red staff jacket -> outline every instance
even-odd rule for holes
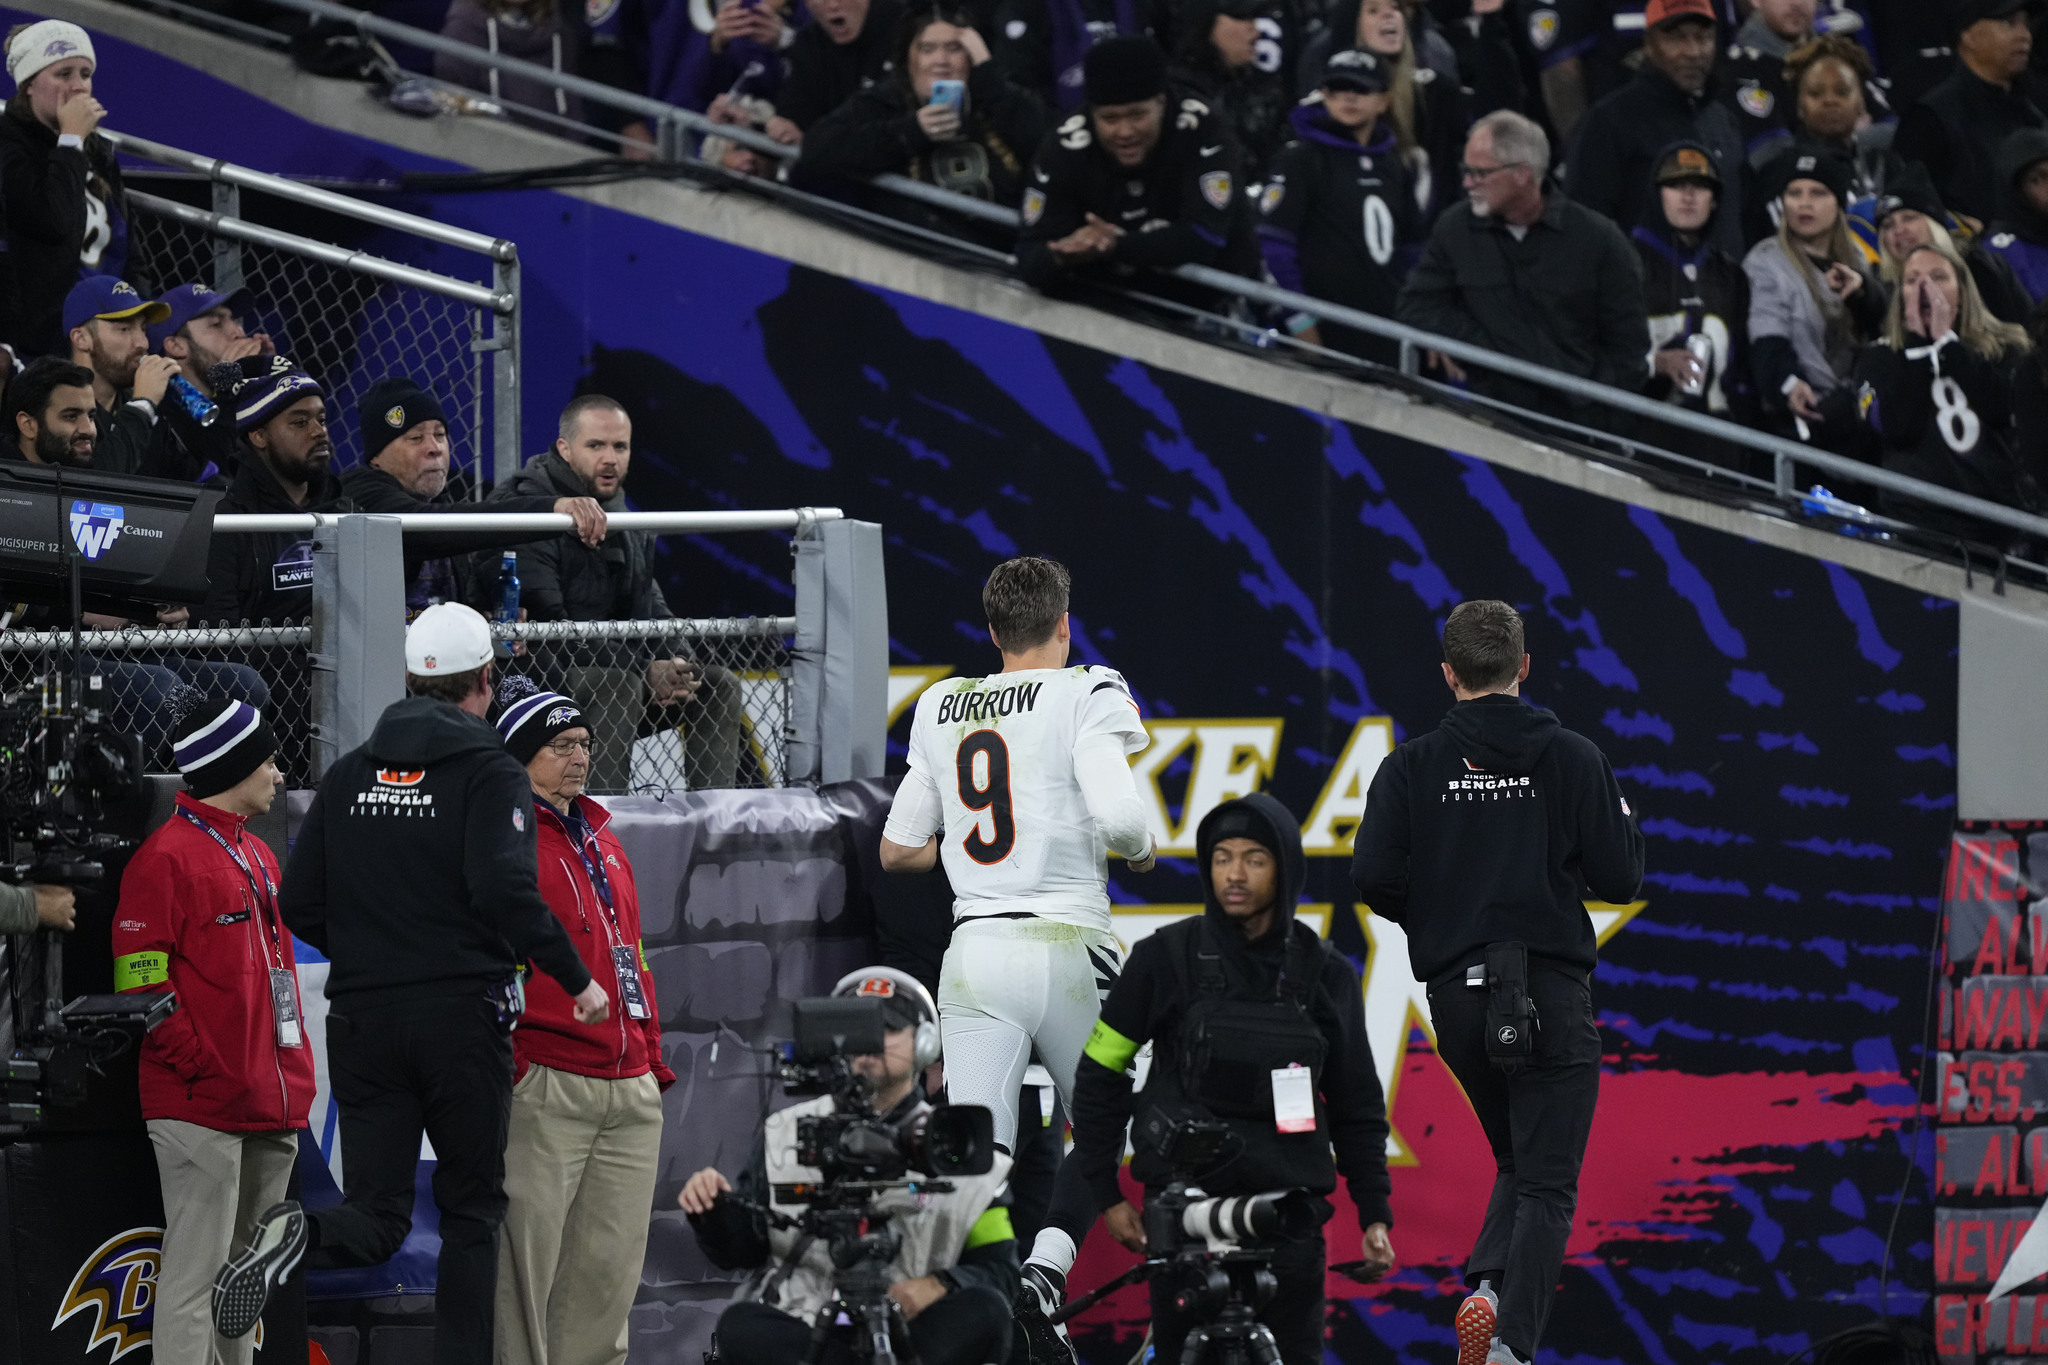
[[[676,1079],[663,1060],[654,985],[642,952],[640,916],[631,867],[617,838],[609,831],[610,813],[596,801],[579,795],[572,807],[590,827],[580,855],[568,822],[546,801],[536,800],[540,892],[560,920],[595,981],[607,989],[611,1014],[594,1026],[576,1021],[569,994],[551,977],[536,973],[528,979],[526,1010],[513,1034],[518,1078],[534,1064],[590,1077],[625,1079],[652,1072],[664,1090]],[[631,1020],[622,1004],[613,948],[628,948],[649,1010],[647,1019]],[[600,870],[612,894],[609,914],[585,860]]]
[[[296,965],[291,934],[284,928],[269,889],[282,882],[277,863],[261,840],[247,833],[245,819],[180,793],[175,814],[146,840],[125,869],[112,934],[116,987],[122,991],[172,991],[178,1008],[143,1039],[139,1061],[139,1085],[144,1118],[181,1120],[222,1131],[271,1131],[306,1127],[314,1092],[314,1061],[299,1010],[301,1046],[281,1047],[272,1001],[271,967],[291,969],[296,1006]],[[185,813],[202,821],[243,856],[256,885],[206,830],[194,826]]]

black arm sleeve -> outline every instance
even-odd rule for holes
[[[1599,279],[1600,297],[1599,357],[1594,377],[1604,383],[1631,390],[1639,389],[1647,379],[1650,342],[1640,260],[1628,239],[1617,228],[1607,230],[1608,246],[1602,257]]]
[[[1365,813],[1354,835],[1354,856],[1350,875],[1361,900],[1378,916],[1398,925],[1406,922],[1411,837],[1408,781],[1403,750],[1397,749],[1378,768],[1369,789]]]
[[[1420,259],[1403,284],[1396,306],[1397,321],[1440,336],[1478,346],[1490,346],[1491,338],[1479,324],[1464,299],[1458,279],[1456,264],[1447,248],[1445,233],[1454,220],[1447,214],[1439,220]]]
[[[915,111],[901,111],[871,91],[862,91],[807,127],[796,172],[824,177],[860,176],[903,170],[909,159],[933,145],[918,122]]]
[[[1889,302],[1889,290],[1873,271],[1863,271],[1864,285],[1847,298],[1846,303],[1851,319],[1864,340],[1873,340],[1883,333]]]
[[[1017,1241],[1013,1235],[964,1250],[952,1266],[946,1268],[961,1288],[986,1288],[998,1294],[1006,1304],[1015,1300],[1021,1281],[1021,1260]],[[1006,1188],[990,1202],[989,1209],[1008,1208],[1011,1200]]]
[[[1134,1104],[1128,1057],[1120,1068],[1109,1065],[1121,1053],[1135,1054],[1137,1048],[1154,1037],[1161,1003],[1172,998],[1171,968],[1153,940],[1140,940],[1103,1006],[1101,1016],[1077,1069],[1072,1122],[1074,1144],[1071,1157],[1079,1166],[1099,1209],[1106,1210],[1124,1199],[1118,1177]]]
[[[1790,339],[1782,335],[1768,335],[1752,339],[1751,348],[1751,365],[1760,400],[1767,410],[1783,413],[1789,405],[1783,389],[1787,380],[1800,375],[1796,352]]]
[[[39,149],[20,146],[8,138],[0,155],[0,202],[4,202],[6,234],[54,245],[82,238],[85,228],[85,197],[89,168],[84,150],[60,147],[40,156]]]
[[[762,1143],[757,1141],[753,1160],[734,1182],[733,1197],[720,1196],[705,1215],[688,1215],[688,1220],[707,1259],[723,1270],[756,1270],[767,1263],[770,1250],[765,1216],[757,1209],[748,1207],[740,1201],[765,1202],[769,1193],[765,1171],[765,1153]],[[681,1190],[681,1184],[658,1187],[656,1195],[656,1209],[674,1210]]]
[[[110,473],[135,474],[141,473],[155,442],[154,423],[139,409],[126,402],[119,402],[104,425],[94,449],[92,464],[94,469]]]
[[[464,873],[473,911],[482,921],[494,925],[521,959],[531,960],[574,997],[593,979],[562,926],[538,891],[537,828],[528,776],[508,754],[480,765],[468,791],[464,841]]]
[[[327,885],[325,871],[324,829],[325,783],[316,792],[286,861],[279,894],[279,913],[293,934],[324,954],[328,952]]]
[[[1598,766],[1586,765],[1578,781],[1578,808],[1575,813],[1581,873],[1591,895],[1614,905],[1632,902],[1640,890],[1645,869],[1645,844],[1643,835],[1604,754],[1594,749],[1591,757]]]
[[[1360,979],[1350,962],[1333,951],[1327,952],[1320,985],[1333,1018],[1323,1026],[1329,1045],[1321,1086],[1335,1162],[1356,1207],[1362,1229],[1378,1222],[1392,1227],[1391,1186],[1386,1161],[1389,1127],[1383,1093],[1366,1029]]]
[[[1085,217],[1073,164],[1057,143],[1064,131],[1084,128],[1086,119],[1078,115],[1041,142],[1030,173],[1021,227],[1016,246],[1019,273],[1026,282],[1041,290],[1057,288],[1069,269],[1062,257],[1049,249],[1049,243],[1065,237],[1080,227]]]

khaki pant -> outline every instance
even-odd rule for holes
[[[295,1132],[225,1132],[178,1120],[151,1119],[146,1125],[156,1155],[166,1219],[151,1338],[153,1358],[160,1365],[251,1365],[256,1333],[232,1341],[216,1335],[211,1322],[211,1291],[217,1273],[230,1256],[248,1244],[259,1215],[284,1198],[298,1148]]]
[[[500,1238],[495,1323],[496,1365],[620,1365],[627,1355],[629,1313],[641,1276],[658,1162],[662,1117],[659,1087],[651,1075],[610,1081],[532,1065],[514,1090],[505,1164],[508,1206]]]

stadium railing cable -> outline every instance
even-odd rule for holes
[[[1252,304],[1309,316],[1396,343],[1403,375],[1416,378],[1426,352],[1640,419],[1646,419],[1770,457],[1776,501],[1793,506],[1802,500],[1797,471],[1803,465],[1852,484],[1881,490],[2048,542],[2048,518],[1901,475],[1876,465],[1793,441],[1336,304],[1206,266],[1183,265],[1170,273],[1185,281]],[[700,113],[323,0],[261,0],[265,4],[340,26],[526,79],[650,121],[656,132],[656,154],[671,162],[687,162],[689,135],[715,136],[783,161],[794,160],[801,152],[747,127],[717,122]],[[989,225],[1015,229],[1020,220],[1017,211],[887,173],[870,179],[876,188]],[[306,193],[350,204],[352,210],[321,202],[342,212],[393,212],[306,185]],[[921,237],[939,235],[882,215],[855,209],[849,216],[868,218]],[[777,185],[773,197],[831,203],[833,212],[843,214],[850,208]],[[1547,425],[1556,421],[1541,412],[1513,407],[1514,414]],[[272,182],[280,178],[212,163],[240,175]],[[142,148],[170,151],[127,138],[137,154],[157,158]],[[1622,445],[1645,443],[1581,428]],[[777,182],[735,175],[734,180],[765,187]],[[969,252],[1000,263],[1002,254],[984,249]]]

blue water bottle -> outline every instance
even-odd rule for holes
[[[501,623],[512,624],[518,620],[520,610],[521,586],[517,573],[516,552],[508,551],[503,553],[498,581],[499,603],[496,619]]]
[[[169,380],[169,388],[189,415],[202,427],[211,426],[219,419],[219,407],[182,375],[173,375]]]
[[[516,552],[503,552],[498,580],[498,608],[495,619],[500,623],[509,625],[517,622],[520,614],[521,586],[517,573]],[[499,659],[512,658],[513,646],[509,641],[498,641],[494,652]]]

